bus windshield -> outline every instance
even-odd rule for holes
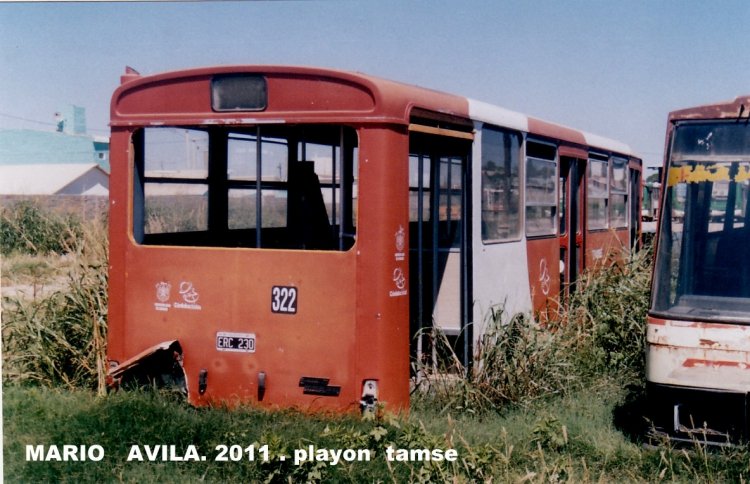
[[[686,122],[675,127],[665,182],[666,196],[661,218],[658,248],[655,261],[652,308],[653,312],[678,319],[738,322],[750,323],[750,158],[750,126],[744,122]]]

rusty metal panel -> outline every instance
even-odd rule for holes
[[[647,328],[648,351],[647,356],[648,380],[655,383],[705,388],[718,388],[746,392],[750,387],[750,327],[738,325],[650,319]]]

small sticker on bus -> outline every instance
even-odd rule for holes
[[[218,351],[239,352],[255,353],[256,338],[254,333],[217,332],[216,337],[216,348]]]

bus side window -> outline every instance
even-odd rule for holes
[[[628,173],[627,160],[620,158],[612,158],[611,163],[610,190],[610,198],[609,215],[612,228],[626,228],[628,225]]]
[[[482,161],[481,176],[482,214],[481,218],[482,236],[483,243],[492,243],[519,240],[521,231],[520,202],[520,185],[519,166],[521,134],[485,125],[482,131]]]
[[[557,211],[559,201],[557,191],[558,174],[557,165],[557,152],[556,147],[546,144],[527,141],[526,156],[526,236],[548,236],[557,234]]]
[[[609,199],[608,191],[609,180],[608,159],[591,153],[588,164],[587,183],[586,197],[587,199],[587,207],[586,214],[588,230],[605,229],[609,227],[608,213]]]

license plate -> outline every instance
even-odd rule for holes
[[[253,333],[216,332],[216,348],[218,351],[241,352],[246,352],[251,353],[255,352],[255,334]]]

